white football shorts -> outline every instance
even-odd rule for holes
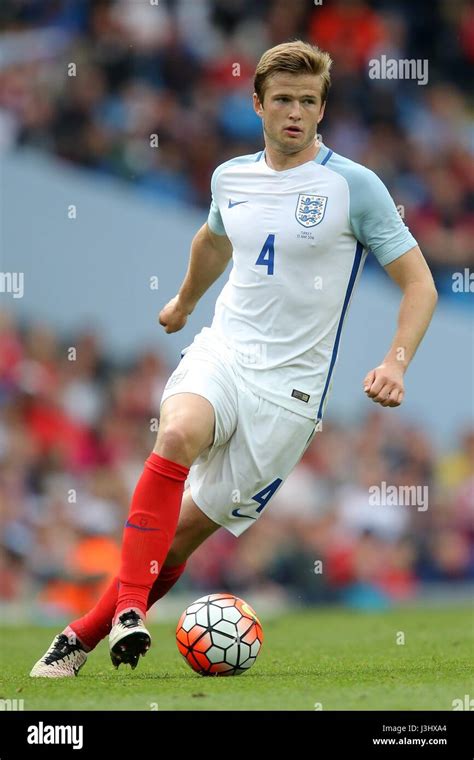
[[[286,409],[258,396],[245,386],[245,381],[238,373],[231,350],[206,326],[195,338],[191,345],[183,349],[181,361],[171,375],[164,389],[160,405],[170,396],[180,393],[193,393],[203,396],[212,404],[215,414],[215,432],[213,444],[202,453],[191,466],[185,486],[190,488],[193,501],[210,519],[229,530],[234,536],[239,536],[259,518],[273,495],[300,460],[319,428],[315,421]]]

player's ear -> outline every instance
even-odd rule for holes
[[[318,125],[322,120],[324,116],[326,104],[327,101],[326,101],[322,104],[318,118]]]
[[[253,105],[254,109],[258,116],[263,117],[263,106],[260,101],[258,95],[254,91],[253,96]]]

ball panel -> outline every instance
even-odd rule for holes
[[[210,662],[214,664],[221,663],[225,663],[225,653],[223,649],[217,646],[213,645],[206,651],[206,655]]]
[[[258,637],[258,630],[255,624],[251,624],[247,629],[241,636],[242,640],[251,645]]]
[[[191,646],[196,646],[197,642],[207,633],[207,629],[199,625],[195,625],[188,634],[189,644]]]
[[[250,648],[251,654],[251,656],[255,659],[259,652],[261,645],[259,640],[257,639],[258,640],[254,641]]]
[[[204,602],[199,602],[201,603],[195,602],[197,603],[194,603],[188,607],[184,614],[190,614],[198,612],[198,611],[204,607]]]
[[[234,606],[230,607],[226,607],[222,609],[222,616],[224,620],[229,621],[233,623],[237,623],[241,618],[241,614],[238,609]]]
[[[213,644],[222,648],[225,650],[234,645],[235,641],[235,635],[231,636],[222,634],[214,629],[211,633],[212,642]]]
[[[234,668],[225,663],[215,663],[210,666],[209,671],[209,675],[233,675]]]
[[[199,672],[203,670],[207,671],[211,664],[204,653],[196,651],[197,650],[192,650],[192,656],[194,660],[197,664],[197,668],[194,668]]]
[[[209,609],[208,605],[206,605],[196,613],[196,622],[200,625],[204,627],[208,627],[208,609]]]
[[[181,624],[182,629],[189,632],[196,624],[196,615],[194,614],[187,614],[184,618],[183,622]]]
[[[214,630],[221,634],[225,634],[235,640],[236,634],[236,627],[234,623],[224,620],[222,620],[214,626]]]
[[[251,657],[246,660],[247,661],[241,662],[239,664],[239,669],[241,672],[245,672],[247,670],[254,664],[256,658],[255,657]]]
[[[188,633],[181,628],[177,631],[176,637],[178,642],[179,642],[184,646],[189,647],[189,642]]]
[[[246,618],[240,618],[236,625],[239,636],[243,637],[253,628],[255,624],[250,619],[250,621]]]
[[[213,603],[209,605],[209,624],[213,626],[220,622],[223,618],[223,609],[214,603]]]
[[[254,620],[260,625],[260,622],[255,612],[251,606],[246,602],[240,598],[236,598],[236,606],[242,614]]]
[[[193,646],[195,651],[200,651],[198,652],[206,653],[212,647],[212,643],[211,636],[210,632],[205,632],[204,635],[201,635],[198,640],[194,642]]]
[[[238,644],[234,644],[225,651],[225,662],[235,668],[239,664],[240,654],[240,648]]]
[[[250,645],[246,644],[241,641],[240,644],[239,663],[237,664],[241,664],[250,657]]]

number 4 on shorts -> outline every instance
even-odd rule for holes
[[[259,506],[256,511],[260,513],[274,494],[282,482],[282,478],[278,478],[252,497],[251,498],[259,503]]]

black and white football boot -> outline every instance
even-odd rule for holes
[[[30,677],[60,678],[77,676],[80,670],[87,661],[87,654],[78,640],[74,640],[63,633],[55,636],[49,648],[43,656],[33,667],[30,673]]]
[[[133,671],[136,667],[140,656],[144,656],[151,645],[151,636],[149,632],[146,628],[143,620],[134,609],[121,613],[112,628],[109,635],[109,640],[110,654],[113,665],[117,669],[120,664],[130,664]]]

